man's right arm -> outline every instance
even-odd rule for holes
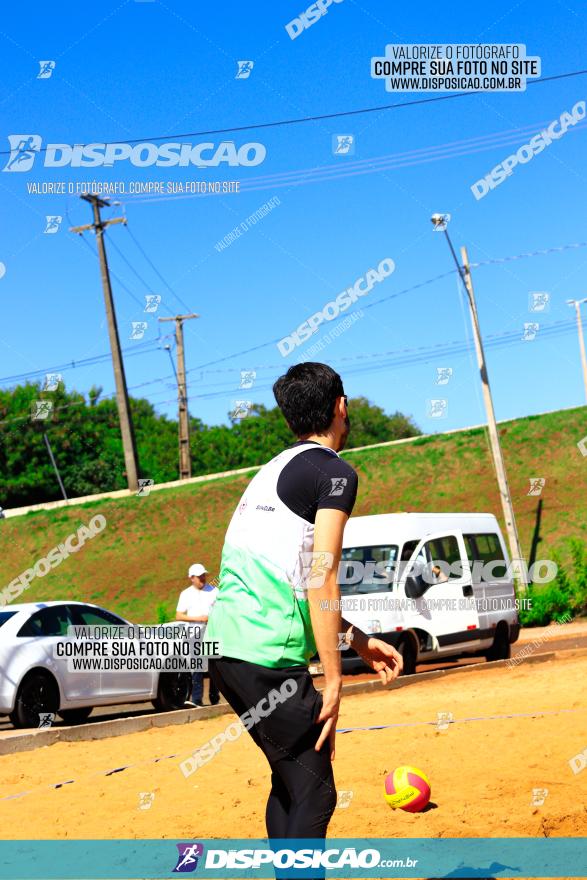
[[[322,710],[318,720],[326,722],[315,747],[318,751],[326,740],[330,738],[331,756],[334,757],[335,734],[342,688],[341,653],[338,649],[339,635],[342,630],[340,603],[340,591],[338,583],[338,568],[341,554],[343,531],[349,515],[344,511],[332,508],[318,509],[315,519],[313,565],[307,585],[311,620],[316,645],[324,672],[325,680]]]
[[[190,616],[183,612],[177,611],[176,614],[176,621],[190,622],[207,623],[208,621],[208,616],[205,615],[201,616]]]

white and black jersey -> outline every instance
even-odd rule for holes
[[[314,525],[317,510],[324,508],[339,509],[350,515],[355,503],[358,485],[358,478],[354,469],[331,449],[313,441],[300,441],[293,445],[293,449],[305,448],[285,465],[279,476],[276,487],[279,498],[291,511]]]

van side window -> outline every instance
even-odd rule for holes
[[[453,534],[429,540],[422,547],[420,552],[413,562],[408,573],[417,579],[422,578],[429,586],[446,582],[451,579],[457,579],[462,577],[462,562],[457,539]]]
[[[505,577],[507,569],[498,536],[494,533],[484,533],[482,534],[470,534],[464,535],[465,546],[469,560],[472,566],[476,562],[482,565],[498,561],[502,563],[501,565],[494,565],[492,577],[496,579],[500,579]],[[480,580],[484,580],[482,571]]]
[[[430,560],[435,566],[440,562],[446,563],[447,571],[450,579],[462,577],[462,571],[458,571],[458,565],[453,571],[452,567],[454,563],[461,562],[461,557],[457,539],[453,534],[448,536],[432,540],[426,546],[429,550]]]

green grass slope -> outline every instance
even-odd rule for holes
[[[251,476],[247,475],[153,492],[147,497],[104,500],[52,511],[44,511],[0,521],[0,589],[99,512],[107,519],[107,528],[42,578],[36,578],[20,600],[81,599],[103,605],[138,622],[154,622],[161,602],[173,613],[179,591],[186,586],[187,567],[194,561],[203,561],[214,575],[218,570],[224,533],[233,511]],[[587,408],[582,408],[521,419],[502,425],[500,434],[522,546],[527,557],[535,547],[536,558],[547,558],[555,547],[566,557],[569,537],[585,541],[587,534],[587,457],[582,456],[576,443],[587,434]],[[394,446],[349,453],[345,457],[359,472],[360,482],[355,515],[400,511],[472,511],[496,513],[503,525],[501,509],[486,432],[480,429],[420,439]],[[547,479],[541,497],[528,496],[531,478]]]

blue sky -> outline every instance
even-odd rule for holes
[[[456,247],[466,243],[473,263],[585,241],[585,123],[577,125],[478,202],[469,188],[546,125],[587,97],[587,75],[530,86],[517,94],[487,93],[392,110],[244,132],[182,138],[182,142],[259,141],[268,151],[261,166],[248,168],[137,168],[124,161],[109,169],[44,168],[38,158],[29,173],[0,173],[3,210],[0,258],[7,270],[0,280],[0,387],[11,387],[10,377],[60,365],[67,386],[85,392],[95,384],[111,395],[114,387],[110,360],[74,367],[73,363],[110,351],[93,235],[81,240],[67,228],[90,221],[90,208],[75,195],[29,195],[29,182],[130,181],[240,180],[243,192],[231,195],[148,198],[125,194],[105,216],[126,215],[129,225],[109,228],[107,244],[129,389],[152,400],[159,412],[175,415],[175,386],[168,354],[156,340],[171,327],[143,313],[145,294],[161,294],[160,316],[191,310],[202,316],[185,326],[190,412],[210,424],[222,422],[238,398],[273,405],[271,382],[338,322],[333,321],[287,358],[274,345],[385,258],[395,261],[396,270],[359,301],[364,314],[316,356],[340,370],[349,396],[364,395],[389,411],[402,410],[428,433],[485,421],[468,319],[455,275],[409,290],[454,268],[443,235],[433,233],[429,218],[434,211],[451,212],[450,232]],[[543,77],[585,69],[585,13],[576,2],[452,3],[449,9],[429,1],[398,7],[387,2],[343,0],[293,41],[284,28],[307,4],[300,2],[207,5],[105,0],[100,6],[68,3],[30,8],[12,5],[2,25],[2,151],[10,133],[39,133],[45,143],[83,143],[140,140],[401,103],[431,95],[386,92],[382,81],[370,78],[370,58],[383,55],[386,43],[526,43],[528,55],[541,56]],[[498,419],[583,404],[584,399],[574,314],[564,301],[586,295],[587,247],[474,268],[475,289]],[[220,253],[213,246],[270,199],[280,204]],[[536,316],[527,309],[531,291],[550,292],[550,311]],[[333,156],[332,136],[354,134],[355,154]],[[446,418],[429,419],[426,402],[437,397],[449,401]],[[254,387],[240,391],[240,370],[257,370]],[[58,234],[44,234],[47,215],[64,216]],[[255,62],[249,79],[235,79],[239,59]],[[38,80],[39,60],[56,60],[52,77]],[[130,340],[131,322],[147,320],[143,341]],[[541,324],[534,341],[521,341],[525,321]],[[448,386],[434,383],[438,367],[453,368]],[[501,335],[513,344],[494,345]],[[148,254],[157,274],[134,242]]]

